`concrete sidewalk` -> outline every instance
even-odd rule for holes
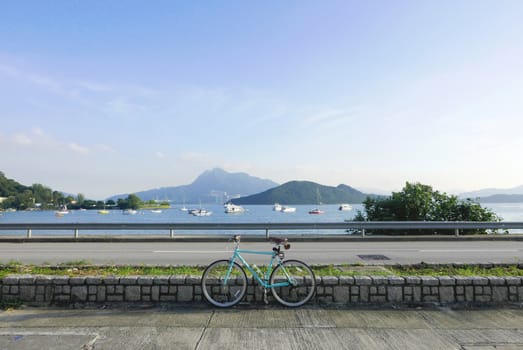
[[[490,309],[468,310],[432,309],[381,310],[305,307],[298,309],[286,309],[273,306],[256,308],[241,306],[230,310],[218,310],[206,307],[146,308],[86,309],[24,308],[0,312],[0,349],[178,349],[402,349],[459,349],[463,350],[512,349],[523,349],[523,309]]]

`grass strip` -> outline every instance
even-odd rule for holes
[[[329,265],[315,265],[311,266],[316,276],[320,277],[325,276],[406,276],[490,276],[504,277],[511,276],[523,276],[523,269],[517,264],[487,267],[482,267],[475,265],[466,265],[454,266],[450,265],[428,266],[415,265],[411,266],[391,266],[377,265],[345,264],[337,265],[331,264]],[[74,261],[56,265],[45,264],[41,265],[27,265],[11,261],[4,265],[0,265],[0,278],[12,275],[52,275],[76,277],[85,276],[136,276],[195,275],[201,275],[206,266],[155,266],[141,265],[137,266],[123,265],[102,266],[92,265],[87,261]],[[261,270],[265,272],[266,266],[260,266]]]

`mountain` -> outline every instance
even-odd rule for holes
[[[133,193],[143,201],[152,200],[169,200],[175,203],[223,203],[232,198],[249,195],[255,193],[261,192],[273,187],[278,186],[278,184],[272,181],[251,176],[245,173],[230,173],[218,168],[206,171],[196,178],[191,184],[172,187],[165,187]],[[126,198],[128,194],[114,195],[108,199],[116,200],[119,198]]]
[[[360,203],[364,201],[368,195],[357,190],[349,186],[341,184],[336,187],[326,186],[308,181],[291,181],[277,187],[267,190],[263,192],[245,197],[237,198],[230,200],[235,204],[272,204],[277,203],[284,204],[321,204]]]
[[[462,193],[457,196],[460,198],[469,198],[474,199],[479,198],[479,201],[499,202],[503,202],[510,198],[513,202],[515,197],[510,197],[513,195],[523,195],[523,185],[517,187],[506,189],[499,189],[493,188],[483,189],[476,191]],[[497,196],[499,195],[506,195],[504,196]]]
[[[523,194],[494,194],[496,195],[492,195],[484,197],[479,197],[478,201],[482,203],[519,203],[523,202]]]

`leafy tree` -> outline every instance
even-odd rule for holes
[[[24,210],[29,209],[34,207],[35,199],[33,194],[31,190],[26,190],[22,193],[18,194],[15,198],[15,203],[16,207],[22,210]]]
[[[77,198],[76,200],[79,206],[82,206],[85,200],[85,196],[81,193],[79,193],[77,194]]]
[[[355,218],[356,221],[467,221],[498,221],[501,219],[497,215],[488,209],[483,207],[478,203],[468,200],[463,201],[454,196],[434,191],[431,186],[425,185],[418,183],[407,183],[401,192],[393,192],[390,197],[382,198],[368,198],[363,202],[365,211],[365,215],[359,210]],[[437,232],[423,230],[409,230],[409,233],[439,233]],[[484,233],[484,231],[474,230],[468,230],[463,233]]]
[[[131,194],[125,199],[119,198],[117,202],[118,207],[123,210],[128,209],[137,209],[141,207],[143,203],[141,199],[136,195],[135,194]]]
[[[130,194],[127,198],[127,203],[128,201],[129,208],[133,209],[137,209],[142,205],[142,201],[138,196],[134,194]]]

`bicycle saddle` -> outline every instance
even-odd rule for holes
[[[286,250],[290,249],[290,243],[288,243],[288,239],[287,238],[269,237],[269,240],[274,243],[279,245],[283,244],[285,250],[286,248]]]

